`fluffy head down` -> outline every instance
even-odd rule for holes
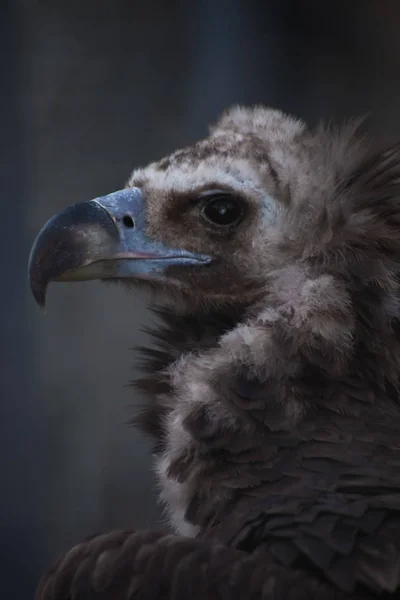
[[[288,262],[309,261],[318,269],[317,262],[323,263],[321,272],[325,272],[328,261],[336,271],[340,260],[346,273],[348,261],[356,263],[369,255],[365,251],[370,239],[369,226],[377,236],[388,234],[376,231],[375,208],[366,205],[367,197],[378,193],[374,186],[380,187],[380,181],[364,181],[355,175],[366,163],[369,148],[356,134],[358,124],[353,122],[337,129],[321,127],[315,131],[308,130],[305,124],[276,110],[237,108],[227,112],[212,129],[209,137],[133,173],[127,185],[140,187],[146,199],[148,219],[148,232],[152,237],[171,245],[211,254],[215,260],[213,268],[183,275],[179,295],[188,295],[191,310],[194,302],[209,306],[252,304],[259,295],[260,288],[265,289],[270,274]],[[231,195],[241,203],[244,213],[243,218],[237,227],[218,228],[206,223],[200,216],[204,198],[217,191]]]
[[[310,443],[309,453],[332,467],[328,459],[333,439],[340,439],[336,455],[338,479],[318,484],[338,491],[340,478],[349,466],[349,453],[365,461],[361,471],[370,469],[377,443],[396,446],[400,417],[397,392],[400,372],[399,321],[400,223],[399,196],[400,154],[398,145],[383,151],[372,151],[369,142],[358,133],[359,122],[350,122],[339,128],[321,126],[312,131],[303,123],[276,110],[235,108],[227,112],[212,129],[208,138],[133,173],[127,185],[140,187],[146,196],[149,234],[169,244],[212,255],[216,260],[214,268],[190,274],[189,283],[177,291],[184,300],[184,308],[161,313],[167,325],[156,333],[159,349],[146,352],[149,375],[136,383],[149,394],[149,402],[137,421],[156,438],[157,467],[163,498],[174,526],[182,533],[194,533],[217,519],[218,512],[233,504],[238,493],[270,497],[271,510],[293,492],[306,502],[314,498],[315,488],[304,465],[303,444]],[[243,216],[235,226],[222,229],[208,225],[201,217],[201,194],[218,189],[241,202]],[[376,472],[384,467],[376,457]]]

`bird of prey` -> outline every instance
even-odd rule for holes
[[[30,286],[38,303],[44,305],[47,284],[52,281],[99,279],[155,287],[162,295],[153,347],[144,351],[147,366],[137,385],[146,395],[146,405],[140,409],[135,422],[154,439],[155,468],[172,533],[126,530],[95,536],[80,543],[51,567],[39,585],[37,600],[225,599],[308,600],[400,599],[400,144],[380,149],[362,131],[362,121],[312,127],[273,108],[238,106],[225,112],[203,140],[133,172],[124,190],[67,208],[44,225],[32,248],[29,267]]]

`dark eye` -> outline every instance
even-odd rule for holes
[[[205,202],[203,206],[202,213],[207,220],[216,225],[224,227],[225,226],[230,226],[239,222],[243,214],[243,209],[241,203],[236,199],[228,195],[219,195],[213,197]]]

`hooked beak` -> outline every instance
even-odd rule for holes
[[[146,226],[144,200],[140,188],[129,188],[86,202],[73,205],[50,219],[40,231],[33,245],[29,259],[29,279],[32,292],[39,305],[44,307],[47,287],[51,281],[78,281],[94,279],[134,278],[157,279],[166,277],[170,266],[198,266],[207,264],[211,261],[210,257],[179,249],[174,249],[148,237],[145,232]]]

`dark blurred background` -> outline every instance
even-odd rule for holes
[[[325,1],[317,0],[193,0],[186,2],[167,0],[2,0],[0,10],[0,77],[1,272],[0,473],[0,575],[2,599],[30,600],[40,574],[50,560],[83,537],[100,530],[126,526],[159,526],[160,520],[147,441],[126,423],[138,398],[126,385],[134,376],[134,345],[145,341],[139,327],[149,321],[146,297],[96,283],[53,286],[45,317],[35,305],[27,287],[26,266],[31,243],[42,224],[50,215],[71,203],[86,200],[122,187],[131,169],[163,155],[206,134],[208,122],[215,120],[222,109],[234,103],[266,103],[294,113],[313,123],[321,117],[339,118],[370,112],[369,128],[390,140],[400,136],[400,5],[398,0]]]

